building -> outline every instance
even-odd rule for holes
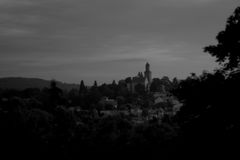
[[[103,106],[104,107],[108,107],[109,110],[109,108],[116,109],[118,104],[116,103],[118,102],[113,99],[109,99],[108,97],[102,97],[102,98],[99,102],[99,104]]]
[[[135,89],[136,85],[138,85],[139,84],[144,86],[145,90],[146,91],[150,91],[150,87],[152,80],[152,74],[150,70],[150,64],[148,63],[146,63],[145,68],[144,76],[142,72],[139,72],[137,76],[133,77],[125,83],[127,83],[127,87],[129,91],[130,90],[133,93],[135,93]]]

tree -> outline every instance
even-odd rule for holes
[[[94,87],[95,87],[99,86],[97,85],[97,81],[95,79],[94,83]]]
[[[50,99],[53,106],[55,106],[59,104],[60,102],[61,104],[62,99],[62,95],[63,93],[61,89],[57,87],[57,84],[55,80],[52,80],[50,84],[50,90],[49,88],[50,95]]]
[[[173,89],[177,88],[177,87],[179,83],[179,81],[175,76],[172,81],[172,85]]]
[[[240,25],[240,7],[237,7],[233,14],[228,18],[225,30],[219,32],[216,38],[219,44],[215,45],[211,45],[204,48],[204,51],[209,53],[213,56],[217,58],[217,62],[221,65],[223,70],[226,71],[231,71],[238,70],[240,65],[240,31],[239,33]]]
[[[117,85],[115,80],[113,80],[112,85],[115,86]]]
[[[99,88],[99,90],[103,96],[112,97],[114,95],[114,91],[111,89],[110,85],[104,84],[102,84]]]
[[[127,77],[125,80],[126,83],[131,83],[132,81],[131,77]]]
[[[101,94],[99,91],[98,84],[97,86],[97,81],[95,81],[93,86],[92,86],[88,95],[87,98],[89,102],[89,105],[91,103],[92,104],[96,104],[100,99],[102,95]]]
[[[126,96],[127,98],[129,94],[130,94],[128,89],[125,83],[119,83],[119,85],[117,85],[117,94],[118,96],[122,96],[126,98]]]
[[[170,77],[164,76],[163,76],[161,80],[162,85],[163,87],[162,86],[163,92],[167,92],[166,91],[168,92],[171,88],[172,84],[169,78]]]
[[[145,92],[145,86],[141,84],[137,84],[135,87],[135,90],[138,94],[143,95]]]
[[[161,90],[162,83],[160,79],[158,78],[154,78],[152,81],[150,88],[150,91],[153,92],[160,92]]]
[[[87,89],[84,84],[84,82],[85,81],[81,80],[79,91],[80,95],[86,93]]]

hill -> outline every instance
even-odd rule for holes
[[[22,90],[28,88],[37,88],[42,89],[50,86],[50,80],[46,80],[37,78],[32,78],[14,77],[8,77],[4,78],[0,78],[0,89],[13,89]],[[57,86],[62,89],[65,90],[78,89],[79,87],[80,86],[76,84],[72,84],[64,83],[59,81],[55,81],[57,82]]]

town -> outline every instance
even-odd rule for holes
[[[179,111],[182,104],[171,94],[171,90],[178,86],[178,81],[176,78],[171,81],[166,76],[161,79],[151,77],[150,64],[146,62],[144,75],[140,72],[134,77],[129,77],[116,83],[114,80],[112,84],[103,84],[102,86],[98,86],[96,80],[93,86],[89,87],[85,87],[84,83],[82,80],[79,91],[71,92],[74,93],[76,97],[71,100],[68,109],[76,113],[81,116],[83,114],[92,114],[96,118],[114,115],[122,114],[128,116],[130,116],[133,122],[140,123],[146,121],[155,119],[160,121],[164,117],[173,117]],[[78,104],[76,99],[81,99]],[[81,98],[77,98],[78,92],[80,97]],[[92,106],[89,109],[88,106]]]
[[[215,0],[189,0],[175,1],[137,0],[117,1],[108,0],[96,1],[87,0],[71,1],[55,0],[37,1],[25,0],[21,2],[14,0],[1,0],[0,4],[1,12],[1,23],[0,32],[1,36],[0,99],[0,154],[2,159],[34,159],[121,159],[176,159],[239,159],[240,129],[239,109],[240,71],[240,7],[238,2]],[[220,19],[228,15],[232,7],[236,8],[229,17],[224,28]],[[220,28],[224,29],[218,32],[215,43],[212,42],[214,33]]]

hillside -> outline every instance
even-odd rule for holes
[[[3,89],[13,89],[22,90],[28,88],[37,88],[42,89],[50,86],[50,80],[46,80],[37,78],[31,78],[13,77],[7,77],[5,78],[0,78],[0,88]],[[75,84],[70,84],[57,81],[57,86],[62,89],[65,90],[78,89],[79,86]]]

